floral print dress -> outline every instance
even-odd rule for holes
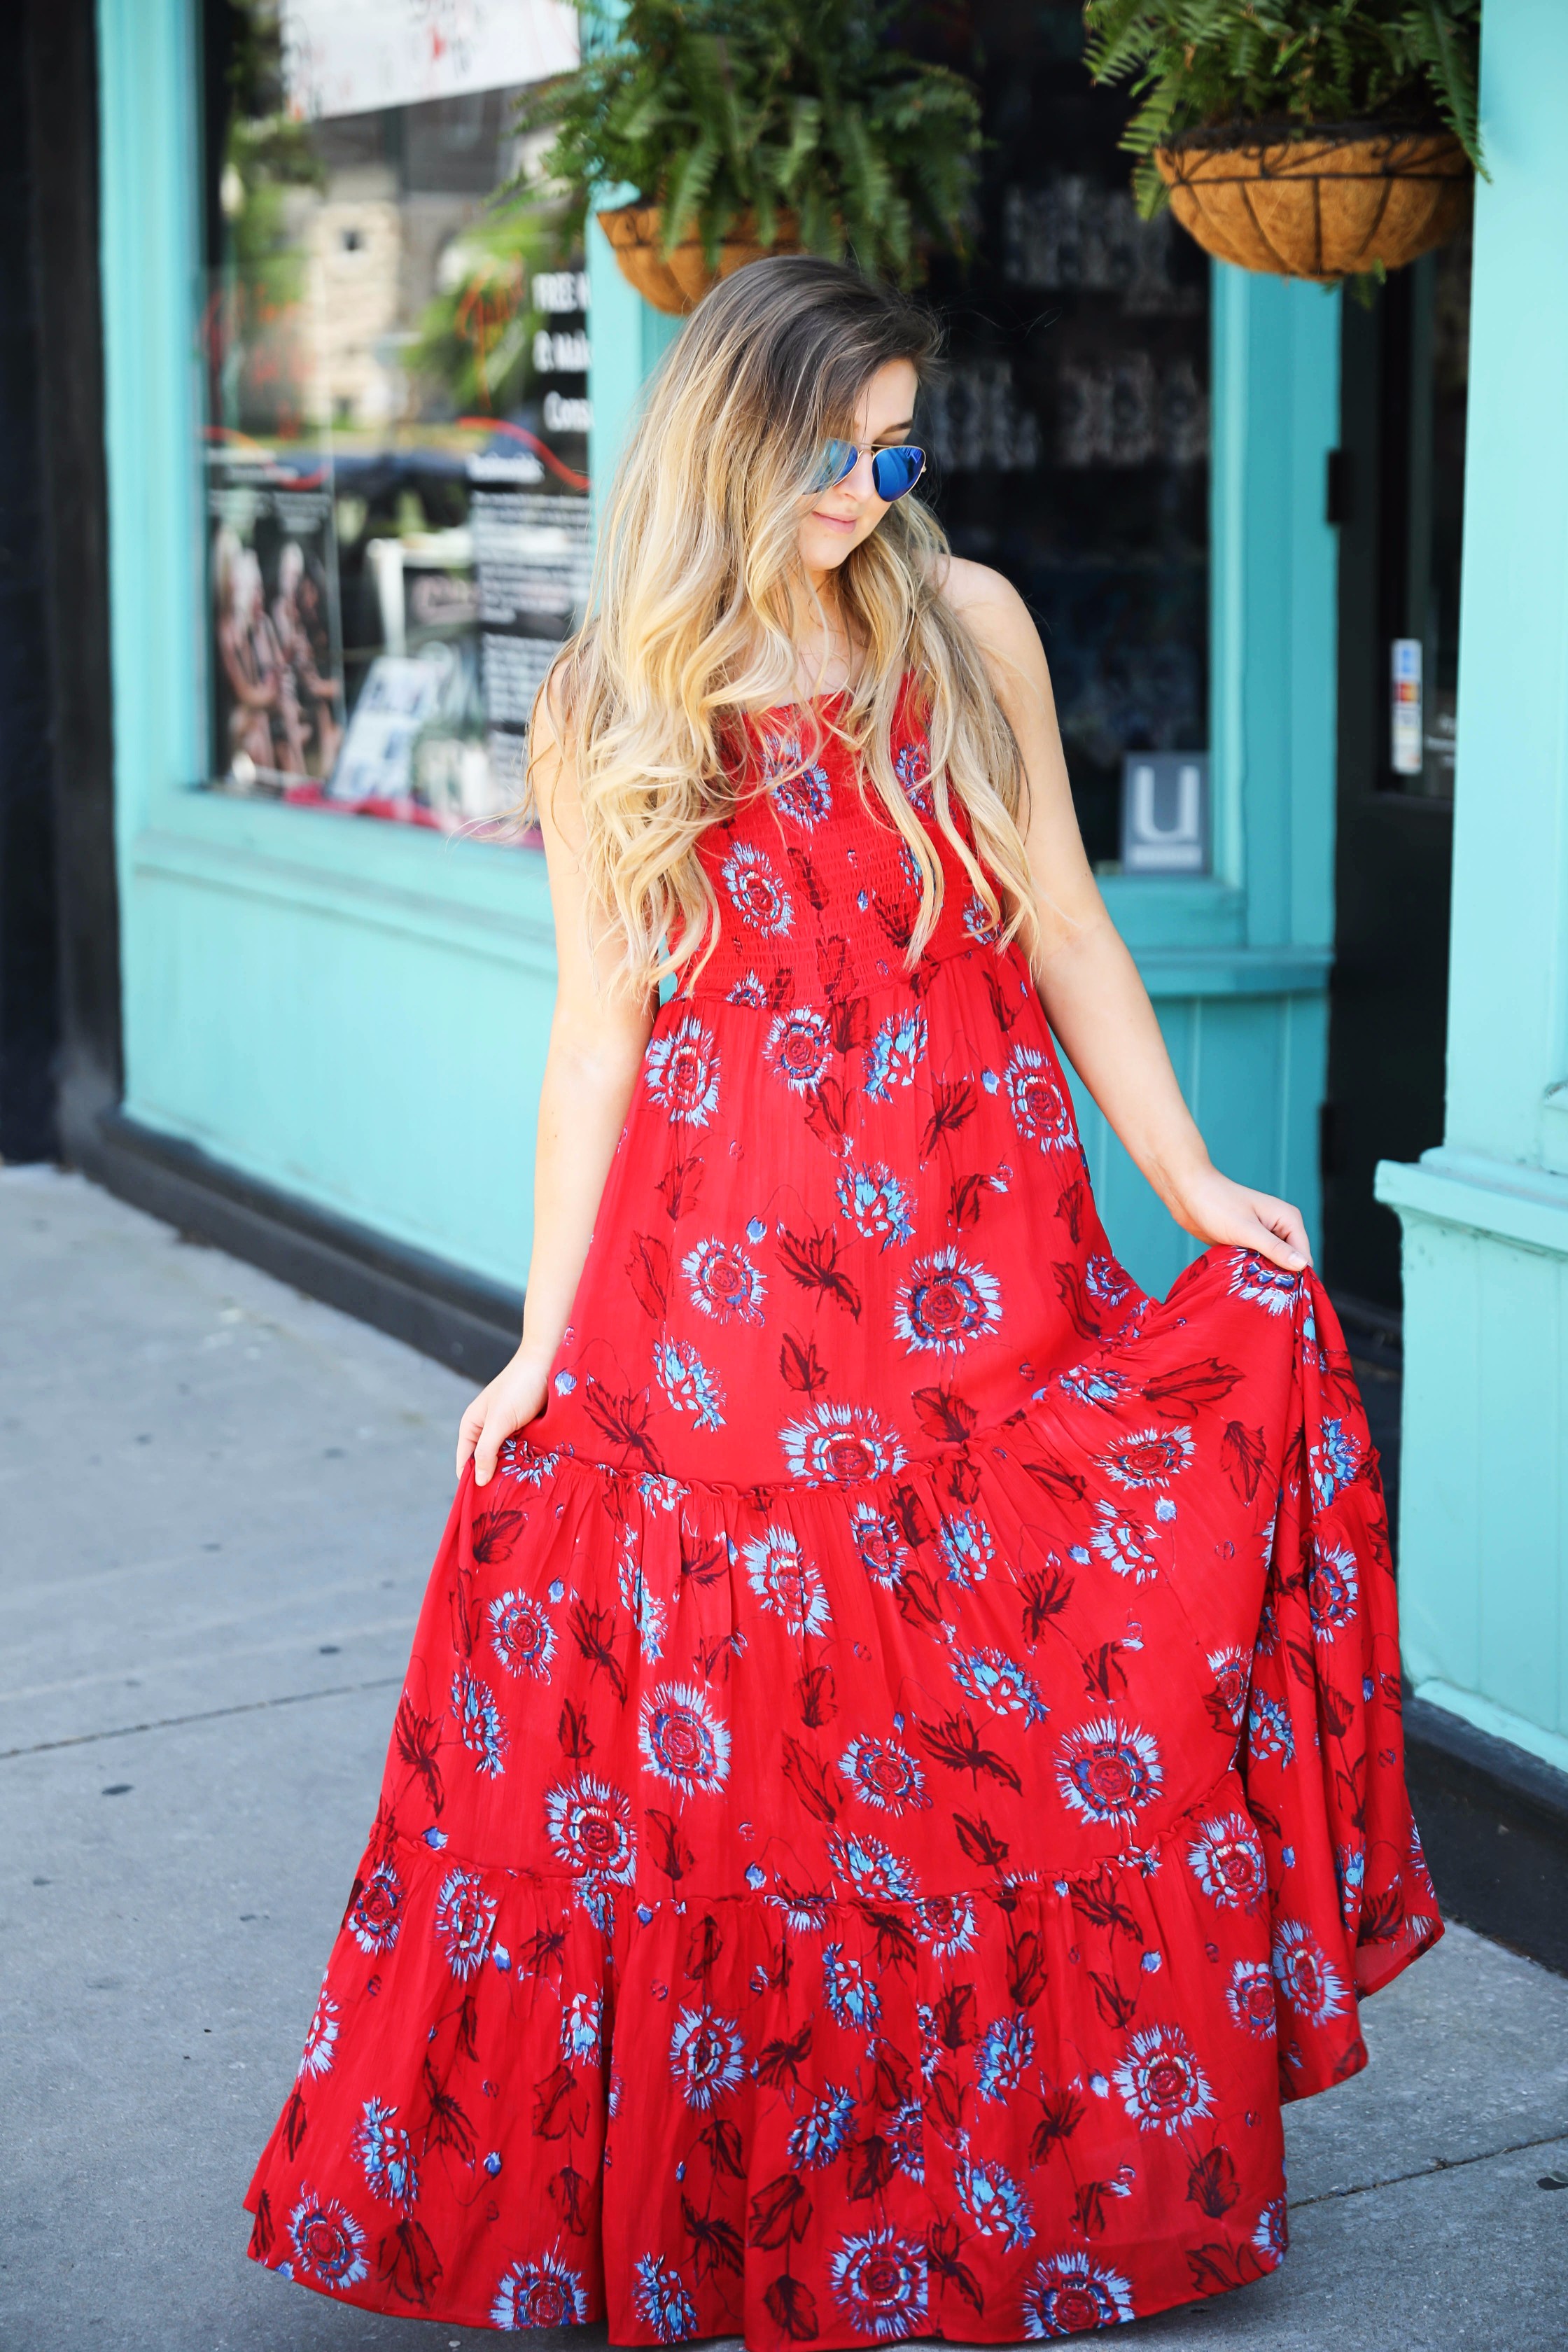
[[[1356,2007],[1442,1932],[1403,1784],[1394,1591],[1377,1465],[1335,1318],[1321,1286],[1237,1250],[1210,1250],[1154,1301],[1119,1265],[1097,1216],[1067,1087],[1023,954],[994,948],[982,902],[935,824],[924,741],[907,697],[892,745],[898,775],[944,866],[945,904],[925,953],[906,969],[919,872],[880,801],[837,736],[790,709],[749,723],[747,788],[700,844],[723,914],[720,944],[695,985],[659,1008],[542,1416],[510,1442],[486,1489],[464,1474],[419,1622],[376,1812],[289,2096],[249,2188],[253,2256],[291,2280],[373,2309],[506,2330],[605,2318],[617,2345],[740,2335],[755,2352],[937,2337],[1006,2342],[1097,2329],[1261,2277],[1287,2245],[1280,2107],[1363,2066]]]

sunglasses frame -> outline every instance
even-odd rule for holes
[[[904,444],[871,452],[873,485],[877,497],[889,505],[912,491],[924,476],[927,468],[927,452],[917,445]],[[850,474],[867,445],[857,445],[834,437],[826,442],[822,458],[822,478],[812,484],[814,495],[837,487]],[[880,470],[883,459],[900,459],[919,457],[919,466],[910,480],[892,491],[890,497],[883,485]],[[836,453],[843,452],[843,462],[839,464]]]

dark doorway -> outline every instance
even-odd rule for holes
[[[0,16],[0,122],[4,129],[0,180],[0,312],[6,325],[0,345],[0,1158],[26,1162],[53,1156],[58,1034],[58,905],[50,742],[45,510],[40,479],[39,336],[33,251],[35,192],[28,149],[45,127],[29,118],[27,73],[29,26],[22,10]]]
[[[7,132],[0,154],[0,1160],[95,1160],[100,1114],[120,1100],[121,1085],[120,988],[106,534],[107,519],[99,270],[98,100],[94,10],[85,0],[31,0],[0,13],[0,110]]]
[[[1341,530],[1335,966],[1331,982],[1329,1086],[1323,1118],[1325,1273],[1338,1292],[1393,1314],[1401,1307],[1398,1223],[1373,1199],[1378,1160],[1412,1160],[1442,1140],[1470,253],[1468,236],[1393,277],[1368,305],[1344,298],[1342,442],[1330,492]]]

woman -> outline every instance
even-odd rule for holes
[[[258,772],[271,776],[275,770],[272,716],[280,703],[280,668],[276,644],[266,618],[260,569],[253,550],[245,547],[229,525],[219,529],[215,544],[214,572],[217,613],[216,641],[226,699],[229,772],[249,782]]]
[[[1262,2276],[1286,2244],[1279,2106],[1362,2066],[1355,2004],[1441,1933],[1403,1788],[1393,1585],[1379,1482],[1356,1392],[1297,1210],[1217,1173],[1183,1103],[1147,998],[1083,860],[1038,637],[1002,579],[947,556],[908,442],[931,327],[900,299],[818,260],[752,265],[703,302],[658,380],[609,503],[594,614],[536,712],[531,761],[558,928],[560,982],[540,1116],[534,1243],[521,1348],[462,1417],[457,1501],[416,1636],[376,1820],[289,2101],[251,2186],[257,2258],[348,2301],[503,2329],[606,2316],[616,2344],[739,2333],[752,2347],[1053,2336],[1103,2326]],[[1052,1033],[1172,1213],[1208,1249],[1159,1304],[1119,1267],[1098,1221]]]
[[[280,650],[288,710],[291,713],[293,774],[324,780],[331,775],[341,735],[336,718],[338,689],[331,674],[331,648],[320,585],[306,564],[303,551],[296,540],[283,544],[279,557],[277,591],[272,606],[273,629]]]

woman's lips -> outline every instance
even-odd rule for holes
[[[857,518],[847,518],[830,514],[816,509],[812,509],[813,519],[831,527],[851,532],[857,526]]]

